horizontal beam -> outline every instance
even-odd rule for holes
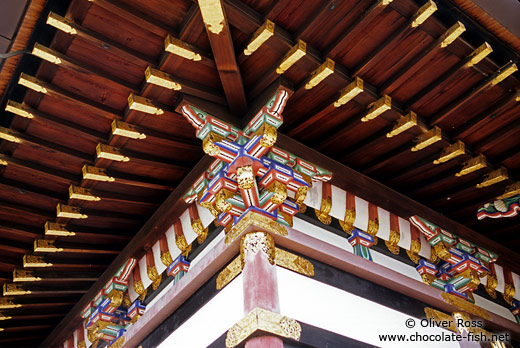
[[[89,166],[85,166],[83,169],[83,180],[85,181],[89,180],[93,183],[100,181],[103,182],[112,182],[118,184],[140,187],[159,190],[173,190],[174,186],[170,183],[159,180],[150,179],[150,178],[133,175],[122,173],[117,171]],[[88,185],[84,186],[88,188]]]

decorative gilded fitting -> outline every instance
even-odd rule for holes
[[[244,190],[252,189],[255,185],[255,178],[253,170],[253,168],[251,165],[248,165],[237,168],[236,173],[236,177],[238,185],[240,189],[246,189]]]
[[[390,232],[390,236],[388,241],[385,241],[385,245],[386,245],[389,251],[396,255],[398,255],[400,251],[400,249],[398,245],[399,239],[400,241],[400,231],[398,230],[391,229]]]
[[[306,54],[306,43],[299,39],[295,46],[292,47],[284,56],[281,63],[276,70],[276,74],[282,74],[286,71]]]
[[[334,69],[335,63],[332,59],[328,58],[326,58],[325,62],[320,65],[316,70],[312,72],[310,80],[306,83],[305,88],[306,89],[312,89],[334,72]]]
[[[111,293],[107,294],[111,301],[109,305],[110,307],[117,308],[122,304],[123,300],[123,292],[119,290],[114,289],[109,292]]]
[[[421,243],[419,239],[415,239],[411,241],[411,247],[410,245],[411,250],[406,250],[406,252],[409,258],[416,264],[418,264],[420,259],[419,254],[419,252],[421,248]]]
[[[98,159],[100,158],[120,162],[126,162],[130,161],[130,158],[121,154],[120,149],[115,147],[99,143],[96,147],[96,154]]]
[[[31,294],[31,291],[27,290],[25,290],[21,284],[17,284],[5,283],[3,287],[3,296],[7,296],[22,295]]]
[[[112,133],[112,135],[116,135],[125,137],[133,139],[146,139],[146,134],[142,133],[141,132],[137,130],[137,127],[131,124],[120,121],[116,119],[115,118],[111,125]]]
[[[443,260],[446,261],[451,257],[449,250],[450,247],[445,243],[444,242],[440,242],[434,246],[433,249],[438,257]]]
[[[147,274],[150,279],[152,282],[152,289],[156,291],[160,284],[162,279],[162,275],[158,274],[158,272],[155,266],[148,266],[147,269]]]
[[[37,252],[62,252],[64,248],[57,248],[54,244],[54,240],[44,240],[40,239],[34,241],[34,251]]]
[[[429,146],[442,139],[442,135],[441,130],[439,127],[435,126],[435,127],[427,132],[420,135],[416,138],[416,140],[417,144],[413,147],[412,147],[411,151],[417,151],[425,148]]]
[[[510,185],[506,187],[505,192],[501,195],[496,198],[498,199],[504,199],[512,197],[517,195],[520,194],[520,182],[516,182],[516,183]]]
[[[19,282],[36,281],[40,281],[43,279],[40,277],[38,277],[34,275],[31,271],[14,269],[13,274],[13,282]]]
[[[269,262],[274,266],[276,252],[275,249],[274,239],[269,233],[265,232],[252,232],[244,235],[241,240],[240,245],[240,257],[242,268],[244,267],[246,260],[249,255],[255,255],[259,253],[257,252],[262,252],[267,255]]]
[[[85,164],[82,169],[83,179],[86,180],[92,180],[106,182],[114,182],[115,178],[108,175],[104,169],[98,168],[91,166]]]
[[[503,295],[504,300],[510,305],[512,306],[515,293],[515,288],[513,284],[509,283],[506,282],[505,285]]]
[[[375,237],[379,229],[379,223],[377,218],[368,221],[368,227],[366,232],[373,237]]]
[[[464,25],[459,21],[457,21],[457,23],[448,29],[441,37],[442,41],[441,44],[441,48],[445,48],[446,47],[455,41],[466,29]]]
[[[36,78],[25,73],[21,73],[18,83],[21,85],[26,87],[30,89],[43,94],[47,94],[48,92],[47,88],[45,88],[43,82]]]
[[[332,201],[331,197],[326,197],[328,198],[322,199],[320,210],[315,209],[315,213],[318,219],[323,223],[327,225],[329,225],[330,224],[332,220],[330,215],[329,214],[332,207]]]
[[[203,148],[204,152],[210,156],[214,157],[220,154],[221,149],[214,143],[224,140],[224,137],[213,132],[209,132],[203,140]]]
[[[75,24],[71,21],[67,19],[60,16],[53,12],[50,12],[47,19],[46,23],[64,32],[72,35],[76,35],[77,33],[76,29],[72,26]]]
[[[168,34],[164,41],[165,45],[165,49],[166,51],[186,59],[194,61],[200,61],[202,58],[200,54],[195,51],[194,47],[185,42],[173,37],[172,35]]]
[[[287,251],[275,247],[276,255],[276,264],[281,267],[286,268],[293,271],[306,276],[310,277],[314,276],[314,267],[312,263],[306,259],[300,256],[298,256]]]
[[[414,14],[413,19],[411,26],[413,28],[415,28],[419,26],[423,23],[437,10],[437,6],[436,3],[430,0],[430,1],[426,2],[422,7],[420,7],[418,11]]]
[[[56,52],[49,48],[42,45],[38,43],[36,43],[33,48],[32,54],[40,58],[57,65],[60,65],[62,62],[60,58],[56,56]]]
[[[72,236],[76,235],[76,232],[72,232],[67,229],[65,224],[54,223],[49,221],[47,221],[44,226],[46,236],[61,236],[65,237]]]
[[[433,161],[434,164],[437,164],[444,163],[454,158],[465,154],[465,144],[460,140],[457,141],[457,142],[445,148],[439,158]]]
[[[391,97],[385,94],[385,95],[373,103],[369,105],[369,109],[366,115],[360,119],[362,122],[366,122],[376,118],[377,117],[386,111],[390,110],[391,108]]]
[[[269,192],[273,192],[274,193],[270,200],[271,200],[272,203],[277,204],[282,204],[287,198],[287,190],[286,185],[278,181],[275,181],[265,189]]]
[[[389,138],[397,135],[417,125],[417,115],[415,112],[411,111],[405,116],[401,116],[397,122],[395,124],[391,132],[387,133],[387,137]]]
[[[219,215],[219,212],[214,206],[211,202],[207,201],[200,204],[200,205],[205,208],[208,209],[213,216],[216,217]]]
[[[424,284],[431,285],[435,279],[435,276],[430,274],[424,273],[420,275]]]
[[[23,266],[25,267],[32,268],[39,267],[37,268],[46,267],[52,267],[53,265],[54,264],[44,261],[44,260],[42,256],[38,256],[26,254],[23,257]]]
[[[495,290],[498,284],[497,276],[495,275],[488,274],[487,278],[487,282],[484,288],[486,288],[485,289],[489,296],[495,299],[497,298],[496,292]]]
[[[0,309],[10,309],[19,308],[23,306],[20,304],[16,304],[13,302],[12,302],[10,298],[0,297]]]
[[[81,187],[73,185],[69,185],[69,199],[75,199],[89,201],[100,201],[101,199],[100,197],[95,195],[91,189]]]
[[[461,276],[467,279],[471,280],[466,286],[471,289],[474,290],[479,286],[480,282],[480,278],[478,272],[472,269],[468,269],[458,274]]]
[[[23,104],[18,103],[11,100],[8,100],[6,105],[5,110],[15,114],[21,117],[27,118],[30,119],[34,118],[34,114],[31,112],[31,108]]]
[[[487,167],[487,162],[485,157],[483,154],[479,154],[478,156],[467,161],[463,163],[463,169],[456,174],[454,174],[458,177],[469,174],[483,168]]]
[[[258,307],[254,309],[229,329],[226,338],[226,348],[231,348],[240,344],[257,331],[261,331],[298,341],[299,341],[301,334],[301,325],[295,320],[281,315],[281,314],[268,311]]]
[[[274,35],[275,23],[267,19],[261,26],[257,29],[247,46],[244,50],[244,55],[249,56],[264,44],[268,39]]]
[[[181,254],[186,257],[187,257],[189,253],[191,250],[191,244],[188,244],[184,235],[177,235],[175,236],[175,240],[177,247],[181,250]]]
[[[453,321],[453,319],[450,315],[434,309],[429,307],[425,307],[424,309],[426,316],[426,318],[434,320],[436,322],[444,322],[449,323],[448,329],[454,332],[458,332]]]
[[[221,0],[198,0],[199,7],[202,15],[203,21],[210,32],[216,35],[220,34],[223,31],[225,18],[222,6]]]
[[[493,50],[489,43],[486,42],[480,46],[472,52],[468,58],[468,62],[465,67],[471,67],[476,65],[491,53],[493,52]]]
[[[339,107],[347,103],[353,99],[362,92],[363,92],[364,88],[363,80],[359,77],[355,77],[353,81],[348,85],[340,91],[340,97],[333,103],[334,107]]]
[[[147,98],[130,93],[128,97],[128,106],[130,110],[134,110],[149,114],[156,115],[160,115],[164,114],[164,110],[159,107],[155,105],[153,101]]]
[[[182,89],[182,87],[179,83],[175,81],[175,78],[171,75],[161,71],[148,66],[146,70],[145,69],[145,74],[146,82],[152,84],[166,88],[172,90],[178,91]]]
[[[216,281],[216,289],[219,290],[223,288],[228,284],[242,272],[242,263],[240,257],[236,257],[233,261],[224,268],[219,274]]]
[[[355,209],[346,209],[345,213],[345,217],[343,221],[339,220],[340,225],[344,231],[345,232],[350,235],[352,232],[354,228],[354,222],[356,218],[356,213]]]
[[[142,280],[137,280],[139,281],[134,281],[134,289],[135,291],[139,296],[142,302],[145,299],[147,291],[144,287]]]
[[[234,193],[226,189],[222,189],[216,194],[215,199],[215,207],[218,211],[223,212],[228,212],[232,209],[232,205],[226,200],[232,197],[233,197]]]
[[[59,202],[56,208],[58,218],[82,219],[84,219],[88,218],[88,215],[84,214],[82,214],[79,207],[71,206],[60,203]]]
[[[500,167],[500,168],[487,174],[482,182],[482,183],[476,185],[477,188],[481,188],[490,186],[502,181],[509,179],[509,177],[507,173],[507,169],[504,167]]]
[[[267,123],[264,123],[255,133],[255,134],[262,135],[262,139],[260,141],[260,145],[264,147],[271,147],[276,143],[277,139],[277,128]]]
[[[203,225],[200,219],[191,219],[191,224],[193,229],[197,235],[197,241],[200,245],[204,242],[207,237],[208,231],[208,229],[203,227]]]
[[[499,83],[511,75],[518,70],[518,68],[516,64],[511,61],[506,64],[506,65],[502,67],[497,71],[496,76],[492,81],[492,85],[495,85]]]
[[[162,262],[166,267],[170,266],[173,262],[173,260],[169,251],[164,251],[166,252],[162,252],[160,257]]]

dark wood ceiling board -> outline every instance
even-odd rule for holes
[[[504,145],[508,147],[511,142],[517,143],[519,139],[514,136],[519,133],[520,118],[517,116],[514,121],[504,125],[490,134],[486,136],[474,143],[472,145],[475,151],[482,152],[485,154],[489,154],[490,156],[497,155],[497,150]]]
[[[192,84],[204,86],[216,90],[222,90],[222,87],[218,73],[214,65],[210,66],[205,65],[199,62],[188,60],[180,57],[181,61],[179,63],[167,61],[161,68],[162,71],[169,73],[177,77],[191,82]],[[200,76],[206,77],[204,79]]]
[[[212,33],[206,24],[206,30],[212,50],[214,58],[228,105],[233,114],[240,115],[247,111],[247,102],[241,72],[236,60],[233,42],[231,37],[230,28],[227,19],[224,17],[223,28],[219,34]]]
[[[124,19],[129,22],[133,23],[143,29],[152,33],[161,38],[164,38],[169,33],[174,31],[174,27],[160,23],[160,18],[153,18],[129,6],[129,4],[116,0],[92,0],[96,5]]]
[[[315,147],[327,153],[339,154],[332,157],[337,158],[343,157],[352,148],[359,144],[363,144],[365,139],[366,139],[388,126],[389,122],[380,116],[366,123],[362,122],[361,119],[365,112],[363,114],[354,116],[348,124],[342,125],[339,129],[328,136],[325,141],[319,142]],[[393,140],[389,139],[389,143]]]
[[[105,38],[110,40],[130,49],[149,57],[158,57],[164,49],[164,39],[166,35],[162,37],[148,31],[144,30],[128,20],[121,17],[98,6],[94,3],[89,10],[82,23],[82,27],[94,31]]]
[[[413,110],[426,119],[434,115],[451,102],[464,93],[483,80],[483,76],[479,72],[469,69],[464,71],[460,74],[458,74],[457,79],[440,84],[432,90],[420,100],[411,105],[407,109]]]
[[[56,70],[52,82],[55,86],[66,86],[67,90],[77,93],[79,92],[81,96],[99,104],[100,105],[104,105],[115,110],[123,110],[127,103],[127,98],[131,91],[114,84],[107,84],[105,79],[93,78],[84,74],[78,73],[72,70],[60,68]]]
[[[62,239],[70,241],[74,243],[90,244],[97,245],[104,243],[112,243],[122,245],[126,244],[131,238],[131,236],[127,236],[119,235],[98,233],[94,232],[95,233],[77,233],[75,236],[59,237],[56,239],[58,240]],[[107,265],[99,265],[94,268],[103,271]],[[54,265],[51,269],[57,269]],[[87,267],[82,267],[85,269],[90,269]],[[81,268],[80,266],[76,268]]]
[[[31,251],[33,247],[31,243],[25,243],[13,240],[1,238],[0,241],[0,251],[2,251],[2,255],[7,255],[7,253],[22,255]]]
[[[50,210],[45,210],[36,208],[29,206],[24,205],[13,202],[1,201],[0,212],[0,220],[10,221],[15,223],[20,221],[24,221],[24,223],[35,226],[42,225],[48,220],[54,216],[54,211]]]
[[[245,0],[244,3],[255,10],[257,12],[261,13],[265,13],[273,8],[279,1],[275,0]]]
[[[478,102],[487,103],[491,102],[502,97],[505,93],[501,86],[497,85],[493,85],[493,80],[496,75],[494,74],[482,80],[477,84],[473,86],[441,109],[436,112],[431,118],[429,116],[430,126],[434,126],[437,125],[446,127],[449,123],[445,120],[459,113],[468,112],[467,107],[465,111],[464,109],[469,104],[473,98],[478,98]],[[479,110],[474,110],[472,114],[476,114]],[[455,122],[455,127],[459,126]]]
[[[388,152],[412,141],[416,136],[413,130],[406,132],[404,132],[397,137],[387,138],[386,133],[392,128],[387,126],[389,128],[382,128],[381,133],[382,134],[376,133],[376,138],[369,137],[364,141],[360,141],[358,145],[354,145],[349,149],[344,150],[342,153],[341,162],[346,163],[354,167],[363,166]]]
[[[10,202],[30,207],[37,208],[52,212],[60,200],[50,197],[20,189],[20,188],[0,184],[0,200],[7,202]]]
[[[155,155],[161,152],[170,158],[174,158],[181,162],[190,163],[194,162],[194,159],[202,157],[203,152],[200,145],[199,146],[187,144],[180,145],[176,145],[158,138],[147,137],[147,139],[141,140],[136,140],[130,139],[125,145],[125,149],[132,151],[139,151],[144,154]]]
[[[8,179],[17,179],[15,174],[13,178],[9,175],[11,172],[15,172],[20,175],[19,179],[23,178],[22,173],[27,173],[33,176],[42,178],[40,180],[36,179],[33,183],[50,181],[49,185],[53,182],[69,185],[73,183],[77,183],[77,177],[68,173],[37,164],[7,156],[3,156],[3,159],[8,162],[8,164],[4,172],[4,177]],[[45,184],[37,186],[46,187],[51,190],[55,190],[50,186],[46,186]],[[23,182],[25,181],[21,180],[19,181]],[[27,182],[31,184],[31,181]]]
[[[461,139],[472,142],[475,138],[480,138],[480,134],[487,131],[491,127],[496,127],[497,122],[494,120],[497,119],[504,120],[505,115],[512,111],[512,109],[518,106],[517,98],[520,98],[520,91],[511,93],[492,104],[480,113],[451,133],[454,139]]]
[[[452,172],[455,168],[460,171],[461,166],[464,161],[469,160],[472,156],[466,155],[459,156],[445,163],[435,164],[432,162],[439,157],[440,153],[439,154],[435,154],[397,173],[393,176],[388,178],[385,183],[396,189],[401,190],[411,186],[429,181],[431,178],[436,176],[443,172],[448,171]]]
[[[291,32],[295,32],[311,20],[315,12],[319,11],[320,7],[322,6],[322,2],[314,1],[309,2],[304,0],[295,0],[288,3],[284,10],[277,15],[269,19]]]
[[[142,187],[133,185],[121,184],[116,181],[114,182],[96,182],[95,189],[111,192],[115,194],[128,194],[143,197],[147,199],[151,199],[156,200],[160,202],[166,197],[169,191],[162,188],[159,189],[155,188]],[[85,180],[85,185],[82,187],[89,187],[87,184],[88,182],[92,182],[92,180]]]
[[[306,121],[301,122],[302,127],[297,127],[301,125],[296,122],[294,126],[300,129],[298,133],[294,132],[294,136],[305,142],[314,141],[319,141],[318,134],[331,134],[347,123],[353,122],[354,118],[366,109],[361,105],[355,102],[351,102],[338,108],[331,107],[327,107],[324,109],[319,111]],[[288,128],[289,131],[292,128]]]
[[[22,145],[18,145],[12,156],[21,160],[30,162],[53,169],[72,174],[78,174],[84,163],[91,163],[93,162],[84,158],[74,157],[58,152],[49,149],[29,147]]]
[[[333,20],[331,17],[331,4],[333,9],[335,8],[335,0],[327,0],[320,3],[318,8],[313,9],[311,16],[305,20],[299,28],[295,28],[294,33],[295,39],[301,39],[307,42],[311,37],[315,36],[316,31],[321,27],[322,28],[328,24],[330,25]]]
[[[187,0],[175,0],[171,1],[165,0],[134,0],[128,5],[132,8],[143,13],[152,18],[153,18],[167,26],[176,27],[181,24],[184,17],[191,5],[191,1]]]
[[[407,20],[387,6],[382,9],[377,16],[372,16],[368,15],[340,44],[336,49],[334,55],[339,63],[350,69],[354,68],[362,62],[364,58],[379,47],[385,40],[388,37],[403,24]],[[374,10],[377,12],[377,8]]]
[[[340,80],[338,84],[338,80],[336,76],[332,75],[318,85],[311,89],[305,89],[302,82],[291,98],[291,101],[284,111],[284,122],[282,130],[287,128],[291,128],[298,125],[311,117],[315,113],[319,112],[317,107],[313,105],[330,105],[330,101],[334,98],[337,99],[338,95],[338,91],[337,84],[342,85]],[[336,85],[330,85],[329,82],[336,78]],[[311,108],[316,110],[309,109]]]
[[[182,178],[186,173],[187,169],[183,170],[179,170],[179,168],[173,168],[165,162],[162,163],[160,167],[158,162],[152,164],[147,161],[137,161],[139,160],[131,161],[127,162],[119,162],[113,161],[110,165],[110,169],[122,172],[129,172],[135,175],[145,178],[149,178],[153,180],[172,181],[176,181]]]
[[[39,110],[43,112],[76,124],[82,127],[91,128],[94,132],[105,134],[109,132],[112,119],[104,117],[77,104],[73,104],[62,99],[58,98],[53,98],[45,96],[42,100],[39,106]]]
[[[296,38],[300,38],[322,52],[327,52],[327,48],[333,43],[335,39],[345,32],[350,25],[357,19],[370,4],[370,1],[360,1],[350,0],[348,1],[327,1],[325,6],[322,7],[322,14],[312,25],[305,23],[295,35]]]
[[[446,79],[450,78],[452,71],[456,71],[461,61],[460,58],[452,54],[448,50],[444,49],[439,51],[429,60],[423,62],[419,70],[407,80],[389,92],[393,99],[394,100],[405,105],[413,104],[413,98],[418,97],[430,90]]]
[[[10,166],[6,167],[2,177],[9,180],[16,181],[24,185],[32,185],[36,187],[44,187],[48,190],[58,193],[62,192],[62,193],[66,192],[72,181],[66,181],[58,180],[53,176],[48,176],[44,174],[43,177],[39,173],[34,171],[21,168],[7,168]]]
[[[272,68],[276,69],[279,64],[278,62],[282,59],[283,55],[264,44],[249,56],[244,56],[242,51],[238,60],[242,72],[243,70],[243,79],[246,90],[250,91],[257,84],[268,75],[272,76],[270,81],[273,82],[279,76],[276,72],[274,76],[270,71]],[[272,36],[268,41],[273,39]],[[243,60],[239,58],[243,56]]]
[[[81,38],[75,37],[71,44],[67,50],[66,55],[84,64],[87,64],[101,71],[109,73],[134,85],[139,85],[142,81],[144,77],[144,72],[147,65],[142,63],[137,65],[127,60],[123,57],[114,54],[107,50],[93,44]]]
[[[136,216],[150,216],[155,210],[155,208],[160,205],[157,203],[142,203],[137,201],[125,200],[123,202],[123,199],[117,200],[117,198],[111,199],[103,199],[103,198],[99,201],[83,201],[81,205],[81,210],[85,209],[96,210],[107,212],[123,212],[126,214],[133,214]],[[78,200],[72,199],[69,202],[69,204],[75,206]]]

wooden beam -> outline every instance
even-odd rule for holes
[[[160,205],[157,200],[135,195],[120,193],[116,193],[102,190],[85,188],[71,185],[69,188],[69,203],[72,203],[82,201],[95,201],[115,203],[120,203],[132,205],[136,205],[154,208]]]
[[[99,116],[110,120],[117,119],[121,119],[122,117],[119,110],[113,108],[97,102],[88,99],[82,96],[65,90],[52,84],[40,80],[32,76],[22,73],[19,80],[19,84],[37,92],[47,95],[54,98],[60,99],[87,110]]]
[[[520,118],[516,118],[516,120],[505,125],[501,128],[495,131],[489,135],[478,141],[473,144],[473,148],[478,152],[482,152],[484,153],[493,147],[497,142],[501,142],[505,139],[518,133],[518,127],[520,127]]]
[[[108,264],[104,264],[100,262],[100,255],[96,256],[97,260],[97,264],[92,264],[90,260],[88,260],[83,263],[79,263],[77,258],[71,260],[63,254],[53,254],[49,253],[45,255],[24,254],[23,259],[23,268],[31,270],[36,269],[48,269],[66,271],[103,271],[107,268]],[[55,258],[59,255],[60,259]],[[72,302],[70,306],[75,305]]]
[[[97,33],[83,27],[67,19],[60,16],[54,12],[50,12],[47,21],[48,24],[68,34],[85,40],[95,46],[112,53],[113,54],[119,56],[132,63],[138,66],[144,67],[148,65],[155,66],[156,63],[154,58],[120,44]]]
[[[113,249],[107,249],[105,245],[97,247],[97,248],[91,245],[80,245],[76,243],[65,242],[59,241],[39,239],[34,241],[34,252],[38,255],[49,253],[68,253],[81,254],[104,255],[117,255],[119,252],[119,250]]]
[[[227,102],[233,114],[239,115],[247,111],[247,102],[240,70],[237,63],[229,26],[224,12],[223,24],[222,31],[217,34],[213,32],[207,22],[205,24],[206,30],[212,50],[215,61],[223,87]],[[221,0],[217,0],[216,3],[222,12],[224,11]],[[204,10],[202,14],[204,18]]]
[[[2,200],[0,200],[0,210],[1,210],[10,214],[15,214],[20,217],[41,219],[52,218],[53,214],[46,210],[39,209],[24,205],[10,202]]]
[[[43,231],[34,227],[8,221],[0,220],[0,234],[6,233],[13,237],[17,236],[33,240],[39,238],[43,238]]]
[[[47,270],[43,271],[38,269],[29,271],[27,270],[15,269],[13,272],[13,282],[16,283],[38,284],[55,283],[95,282],[101,273],[84,271],[79,272],[67,271],[51,271]]]
[[[90,284],[82,284],[68,285],[65,287],[60,285],[56,286],[48,285],[19,284],[15,283],[5,283],[3,289],[3,296],[31,296],[46,295],[63,296],[70,295],[83,294],[87,292]]]
[[[6,252],[17,254],[21,254],[22,255],[32,250],[32,248],[31,244],[26,243],[22,243],[9,239],[5,239],[1,238],[0,241],[0,250],[2,250]]]

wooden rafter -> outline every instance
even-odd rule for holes
[[[215,61],[217,67],[228,105],[234,114],[239,115],[247,111],[247,102],[244,88],[240,70],[237,63],[229,25],[224,15],[223,27],[222,31],[218,34],[213,33],[206,24],[206,30],[212,50]]]

